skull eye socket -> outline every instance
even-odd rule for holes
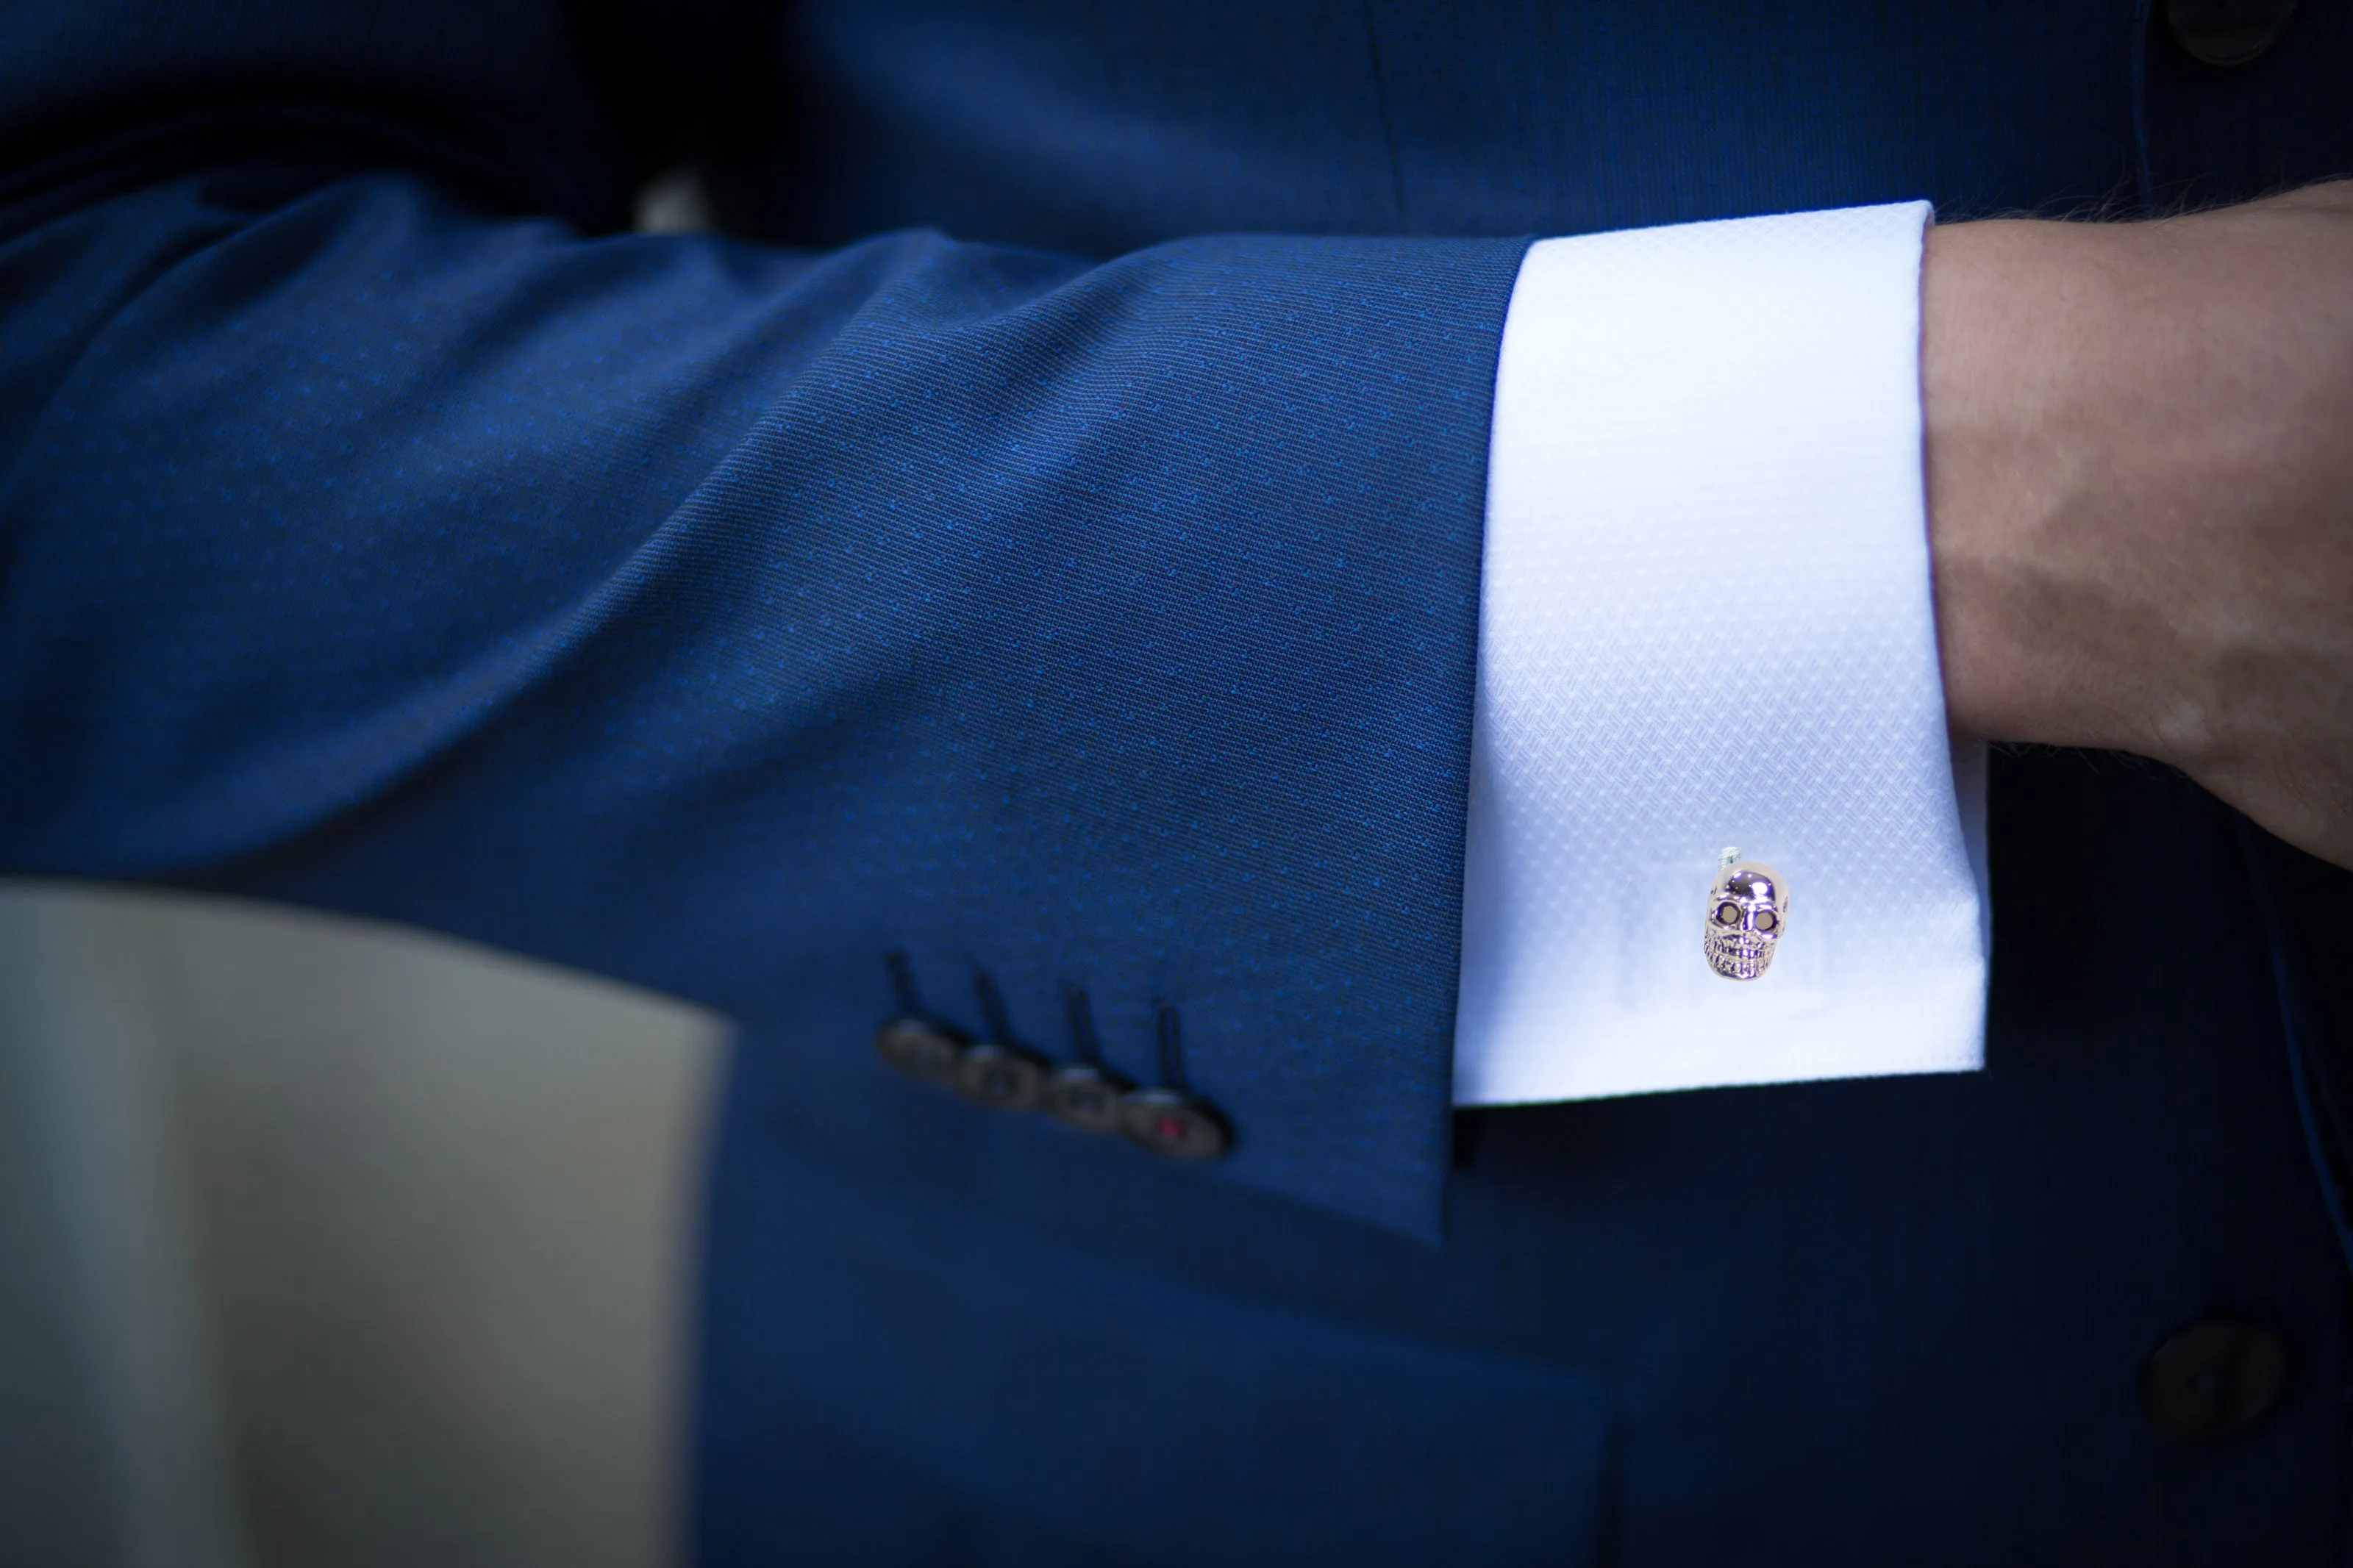
[[[1736,903],[1727,900],[1718,905],[1714,915],[1715,922],[1721,926],[1729,927],[1739,924],[1741,915],[1739,908]]]
[[[1770,933],[1778,928],[1778,919],[1773,911],[1767,910],[1758,911],[1755,919],[1755,929],[1760,931]]]

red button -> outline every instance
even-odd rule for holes
[[[1165,1155],[1190,1161],[1205,1161],[1221,1158],[1230,1147],[1231,1136],[1228,1124],[1213,1106],[1184,1091],[1159,1087],[1133,1089],[1121,1100],[1123,1127],[1129,1138],[1139,1145]]]

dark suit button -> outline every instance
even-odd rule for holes
[[[875,1048],[888,1065],[906,1076],[926,1082],[947,1084],[955,1082],[965,1047],[961,1039],[952,1031],[920,1017],[906,1016],[885,1025],[876,1035]]]
[[[1015,1110],[1029,1109],[1037,1105],[1048,1067],[1043,1058],[1020,1047],[989,1041],[965,1047],[955,1070],[955,1086],[957,1091],[974,1102],[995,1109]]]
[[[2283,32],[2295,8],[2295,0],[2167,0],[2165,15],[2168,29],[2180,47],[2194,58],[2208,64],[2225,67],[2243,65],[2265,52]]]
[[[1109,1133],[1120,1131],[1123,1125],[1122,1098],[1133,1088],[1129,1080],[1104,1068],[1082,1062],[1061,1066],[1049,1074],[1042,1088],[1040,1109],[1049,1115],[1071,1127],[1090,1132]]]
[[[2219,1440],[2252,1427],[2273,1409],[2285,1388],[2288,1358],[2282,1340],[2268,1328],[2241,1321],[2210,1318],[2192,1324],[2171,1335],[2151,1356],[2143,1372],[2139,1393],[2144,1414],[2153,1428],[2165,1436],[2186,1441]]]
[[[1231,1140],[1229,1128],[1212,1106],[1192,1096],[1162,1087],[1132,1090],[1121,1100],[1122,1130],[1134,1142],[1155,1152],[1176,1158],[1196,1161],[1216,1160],[1228,1152]]]

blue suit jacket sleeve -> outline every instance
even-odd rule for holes
[[[691,997],[754,1023],[762,1046],[860,1070],[888,998],[880,955],[900,949],[951,1015],[982,967],[1007,991],[1017,1026],[1051,1050],[1062,984],[1088,987],[1113,1060],[1149,1079],[1152,1006],[1181,1008],[1187,1073],[1238,1124],[1232,1177],[1388,1225],[1433,1229],[1443,1160],[1488,395],[1518,242],[1261,237],[1191,239],[1094,262],[898,232],[825,252],[616,232],[633,154],[565,17],[543,5],[81,5],[12,6],[0,42],[0,864],[22,872],[185,882],[419,923]]]

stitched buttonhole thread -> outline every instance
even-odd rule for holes
[[[1082,987],[1071,984],[1064,987],[1064,1002],[1067,1025],[1076,1059],[1089,1066],[1100,1068],[1104,1064],[1092,1020],[1088,994]]]
[[[1176,1007],[1166,1002],[1156,1005],[1156,1036],[1159,1072],[1162,1084],[1172,1090],[1184,1091],[1186,1087],[1182,1060],[1179,1022]]]
[[[883,954],[883,961],[897,1006],[903,1016],[923,1016],[924,1012],[916,985],[911,963],[903,951],[892,951]]]
[[[1011,1044],[1015,1038],[1002,992],[991,975],[985,971],[975,971],[975,985],[976,997],[988,1038],[997,1043]]]

